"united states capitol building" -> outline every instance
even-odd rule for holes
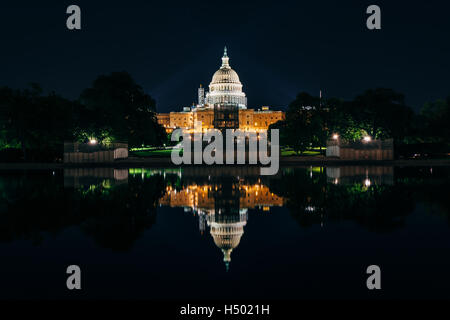
[[[200,85],[198,92],[198,100],[197,104],[190,107],[186,107],[180,112],[161,113],[157,114],[158,123],[162,125],[168,133],[172,132],[175,128],[180,128],[194,131],[194,124],[201,121],[203,131],[214,128],[219,129],[239,129],[245,131],[263,132],[267,130],[271,124],[285,119],[285,113],[281,111],[272,111],[269,107],[265,106],[257,110],[247,108],[247,98],[237,72],[231,68],[226,46],[225,48],[220,69],[214,73],[212,80],[209,86],[209,91],[205,92],[205,88]]]

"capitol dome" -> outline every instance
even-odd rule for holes
[[[206,103],[211,106],[218,105],[235,106],[245,110],[247,106],[247,99],[245,94],[242,90],[243,86],[236,71],[231,68],[229,64],[229,58],[227,54],[227,48],[225,47],[222,59],[222,64],[219,70],[214,73],[212,80],[209,86],[209,91],[206,95]]]
[[[241,82],[240,82],[238,74],[232,68],[228,67],[221,67],[213,76],[211,84],[220,84],[224,83],[237,84],[242,86]]]

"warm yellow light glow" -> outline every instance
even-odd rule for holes
[[[333,137],[334,140],[338,140],[339,139],[339,135],[338,134],[334,134]]]
[[[95,139],[90,139],[89,143],[94,145],[97,144],[97,140]]]
[[[369,136],[367,136],[363,138],[363,141],[366,142],[371,142],[372,138]]]

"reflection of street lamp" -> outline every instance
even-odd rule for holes
[[[363,138],[363,141],[367,143],[370,142],[371,142],[372,138],[369,136],[367,136]]]
[[[367,188],[371,186],[371,182],[370,179],[367,178],[364,182],[364,183]]]

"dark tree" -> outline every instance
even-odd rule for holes
[[[353,141],[362,139],[365,133],[363,129],[358,126],[352,114],[352,110],[353,104],[350,102],[335,98],[331,98],[324,101],[325,107],[323,110],[324,127],[326,131],[327,140],[336,134],[341,138],[348,141]]]
[[[280,146],[284,146],[289,145],[289,138],[287,130],[287,122],[285,121],[279,121],[275,123],[274,123],[269,126],[269,131],[275,129],[279,130],[279,135],[280,133],[279,140],[280,138],[279,142]]]
[[[450,128],[449,124],[450,118],[450,97],[445,100],[439,100],[430,103],[426,103],[421,110],[418,119],[419,117],[420,132],[423,137],[427,137],[430,140],[436,142],[450,142]]]
[[[21,149],[25,160],[44,160],[49,161],[61,156],[63,141],[71,137],[73,103],[53,93],[46,96],[42,95],[42,90],[38,84],[31,84],[29,89],[19,90],[14,90],[7,88],[0,88],[0,102],[1,116],[3,125],[2,136],[4,146],[14,146]],[[32,155],[29,156],[30,150]]]
[[[101,75],[94,82],[92,88],[85,89],[80,96],[80,101],[83,106],[78,118],[79,122],[77,134],[80,138],[86,138],[90,135],[100,140],[108,138],[112,140],[128,142],[129,146],[133,147],[145,145],[160,145],[166,137],[164,128],[157,123],[155,108],[155,101],[147,94],[143,90],[131,77],[127,72],[115,72],[108,75]]]
[[[401,139],[405,137],[410,132],[413,116],[412,108],[406,107],[403,94],[398,93],[391,89],[378,88],[374,90],[368,90],[363,94],[358,96],[354,99],[352,107],[350,111],[358,127],[363,129],[372,137],[378,139],[390,138]]]
[[[322,129],[323,131],[320,107],[320,102],[319,98],[310,95],[306,93],[302,92],[297,97],[288,107],[286,118],[286,134],[289,147],[290,146],[297,152],[303,152],[308,148],[315,145],[322,146],[323,140]]]

